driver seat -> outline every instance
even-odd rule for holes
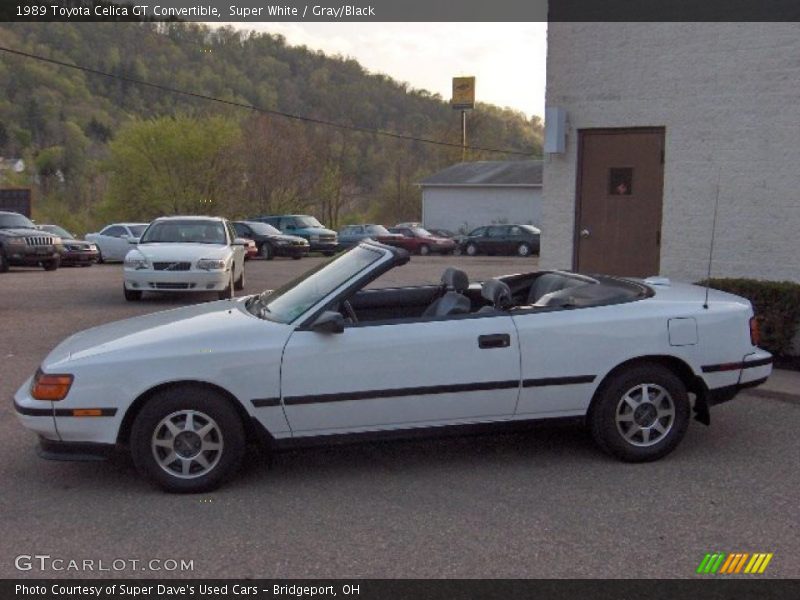
[[[441,280],[445,293],[428,306],[423,313],[422,317],[429,317],[433,316],[438,317],[456,314],[466,314],[470,312],[471,308],[471,301],[464,294],[469,287],[469,283],[468,276],[464,272],[449,266],[443,273]]]

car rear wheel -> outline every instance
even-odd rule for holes
[[[42,262],[42,266],[44,270],[49,271],[53,271],[58,269],[61,263],[60,258],[50,260]]]
[[[670,453],[678,445],[687,430],[690,418],[690,404],[686,387],[681,379],[670,370],[658,364],[644,364],[622,372],[603,385],[589,415],[589,423],[593,437],[600,448],[609,454],[627,462],[643,462],[656,460]]]
[[[526,257],[530,255],[531,253],[531,248],[529,244],[525,243],[521,243],[518,247],[517,249],[517,253],[519,256]]]
[[[137,301],[141,300],[142,296],[142,291],[138,290],[129,290],[123,285],[124,298],[128,301]]]
[[[477,246],[474,244],[470,243],[465,247],[465,251],[468,256],[473,256],[477,255],[478,251]]]
[[[5,257],[5,253],[1,248],[0,251],[0,273],[8,272],[9,268],[9,264],[6,255]]]
[[[266,260],[272,260],[274,257],[274,251],[272,247],[268,242],[263,242],[259,249],[259,253],[262,258]]]
[[[418,253],[419,251],[419,255],[424,256],[430,254],[430,247],[426,244],[422,244],[419,248]]]
[[[168,492],[187,493],[207,492],[214,489],[238,470],[245,451],[245,432],[240,417],[226,398],[214,391],[202,387],[186,385],[186,387],[170,388],[154,394],[135,418],[131,432],[130,443],[133,461],[140,472]]]

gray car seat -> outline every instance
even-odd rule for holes
[[[427,307],[423,314],[424,317],[435,316],[445,316],[455,314],[465,314],[470,312],[471,308],[471,301],[463,294],[469,287],[469,283],[468,276],[462,271],[451,267],[446,269],[443,274],[441,280],[443,286],[447,291]]]
[[[483,298],[492,304],[483,307],[477,312],[481,313],[500,311],[509,308],[513,303],[511,290],[505,282],[497,279],[492,279],[482,283],[481,294]]]
[[[585,285],[589,282],[557,273],[546,273],[536,278],[529,291],[527,302],[529,305],[533,305],[540,301],[542,297],[548,294],[570,288]]]

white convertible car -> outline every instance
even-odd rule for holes
[[[513,275],[471,285],[463,272],[447,268],[440,286],[367,288],[381,274],[408,261],[406,251],[366,241],[282,288],[257,295],[191,306],[104,325],[74,335],[57,346],[15,396],[15,409],[22,423],[41,437],[40,452],[45,458],[95,458],[116,447],[128,448],[139,470],[168,491],[208,491],[235,472],[249,441],[265,440],[275,447],[371,435],[517,424],[539,419],[574,418],[585,422],[602,450],[625,461],[646,461],[661,458],[678,446],[692,415],[708,425],[710,406],[732,399],[740,389],[761,383],[771,374],[771,355],[758,348],[751,305],[742,298],[711,290],[706,304],[704,288],[657,279],[637,280],[548,271]]]

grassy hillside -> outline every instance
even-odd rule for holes
[[[428,174],[461,159],[461,150],[299,122],[145,87],[121,79],[98,76],[0,52],[0,156],[24,156],[29,166],[26,175],[8,183],[31,184],[37,189],[36,217],[61,221],[81,231],[121,212],[132,218],[153,218],[158,211],[224,212],[233,216],[277,210],[308,210],[335,225],[353,219],[387,220],[418,217],[419,192],[414,183]],[[356,61],[288,45],[281,36],[216,29],[194,24],[84,23],[0,24],[0,45],[118,75],[268,109],[351,125],[459,143],[460,117],[442,98],[364,69]],[[470,115],[470,144],[540,154],[541,122],[510,110],[482,104]],[[161,188],[153,182],[137,195],[130,192],[131,178],[147,178],[159,171],[160,181],[170,180],[173,197],[169,202],[156,198]],[[137,154],[160,158],[143,167],[131,168],[132,143],[145,144]],[[469,159],[515,157],[483,152],[470,152]],[[204,139],[206,153],[190,152],[192,139]],[[214,182],[197,183],[197,172],[215,172]],[[225,132],[222,140],[213,133],[220,126]]]

